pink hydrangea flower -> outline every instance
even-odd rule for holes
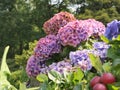
[[[57,34],[57,33],[60,28],[64,26],[69,22],[76,20],[76,19],[73,14],[71,14],[67,12],[62,12],[55,14],[53,17],[44,23],[43,28],[46,34]]]
[[[99,36],[104,35],[105,31],[105,25],[101,22],[97,21],[94,19],[86,19],[88,20],[83,20],[83,26],[81,26],[87,29],[89,33],[89,36],[95,36],[95,37]]]
[[[61,28],[60,29],[58,33],[58,37],[60,38],[61,43],[63,46],[67,46],[67,45],[75,47],[83,41],[87,40],[88,36],[89,36],[88,33],[87,29],[84,29],[82,26],[80,21],[76,20],[77,21],[69,22],[68,24]]]

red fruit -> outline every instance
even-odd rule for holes
[[[90,82],[90,86],[92,87],[96,84],[100,82],[100,77],[99,76],[95,76]]]
[[[106,86],[104,84],[98,83],[95,85],[94,84],[93,90],[107,90]]]
[[[114,76],[110,73],[104,73],[101,77],[100,81],[105,84],[111,84],[115,82],[116,81]]]

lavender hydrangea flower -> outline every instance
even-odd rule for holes
[[[109,40],[112,40],[112,38],[116,38],[118,35],[119,33],[120,35],[120,21],[115,20],[111,21],[111,22],[107,24],[105,35]]]
[[[98,56],[101,58],[106,58],[107,56],[107,51],[110,46],[104,42],[96,42],[93,44],[93,48]]]
[[[69,22],[76,20],[77,19],[73,16],[74,15],[67,12],[61,12],[56,14],[53,16],[53,17],[44,23],[43,27],[46,34],[55,34],[56,35],[59,29],[64,26]]]
[[[45,62],[44,61],[40,61],[35,59],[34,55],[32,55],[28,60],[26,68],[26,73],[27,71],[28,76],[32,77],[36,77],[38,74],[43,73],[45,74],[47,69],[47,66],[45,66]]]
[[[61,44],[59,42],[58,38],[54,35],[47,35],[46,37],[42,38],[39,40],[37,45],[34,50],[35,56],[35,58],[41,61],[49,59],[51,56],[52,55],[55,53],[59,53],[61,49]]]
[[[49,69],[47,70],[51,71],[49,70],[54,70],[62,74],[63,74],[64,71],[70,72],[68,71],[72,70],[72,66],[70,62],[66,61],[62,60],[64,61],[62,61],[55,63],[51,63],[53,64],[49,65]]]
[[[79,51],[71,52],[70,51],[69,57],[73,65],[76,66],[76,65],[80,67],[83,71],[90,70],[92,67],[89,56],[88,57],[88,52],[90,51],[86,50],[82,50],[84,51],[77,50]]]
[[[68,24],[61,28],[60,29],[58,33],[58,37],[60,38],[61,43],[63,46],[67,46],[67,45],[75,47],[83,41],[87,40],[88,36],[88,34],[87,29],[84,30],[80,25],[80,21],[76,20],[77,21],[69,22]]]

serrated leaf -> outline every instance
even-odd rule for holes
[[[120,64],[119,64],[115,66],[112,66],[112,73],[115,75],[116,79],[120,80]]]
[[[100,36],[101,40],[102,40],[107,43],[109,43],[109,40],[103,35]]]
[[[120,35],[118,35],[116,39],[116,40],[120,41]]]
[[[79,82],[81,81],[84,76],[84,75],[81,69],[79,67],[73,74],[74,76],[73,81],[74,83]]]
[[[90,60],[93,67],[100,73],[102,73],[102,63],[100,59],[99,58],[99,57],[92,55],[94,54],[89,54]]]
[[[115,66],[119,64],[120,64],[120,58],[118,59],[116,59],[114,60],[112,65]]]
[[[40,81],[41,82],[48,82],[48,77],[44,74],[39,74],[36,79]]]
[[[72,89],[75,90],[82,90],[82,86],[83,85],[79,84],[77,85]]]
[[[20,83],[20,87],[19,90],[26,90],[26,85],[24,83]]]
[[[40,85],[40,89],[37,90],[53,90],[55,89],[51,89],[50,85],[47,83],[45,82]]]
[[[10,82],[5,79],[1,79],[0,82],[0,90],[17,90],[14,86],[9,83]]]
[[[112,58],[114,60],[120,58],[120,48],[116,48],[118,49],[112,47],[108,49],[107,53],[107,57]]]
[[[54,82],[58,84],[63,83],[62,79],[62,75],[61,77],[60,73],[57,72],[52,70],[53,71],[48,72],[48,75],[49,79],[50,79]]]
[[[115,84],[108,84],[107,86],[109,90],[120,90],[120,83],[119,86],[116,86]]]
[[[73,78],[73,72],[68,72],[70,73],[67,72],[63,72],[64,77],[67,83],[71,83]]]
[[[103,67],[104,72],[111,72],[111,63],[109,62],[105,63],[104,63],[102,67]]]

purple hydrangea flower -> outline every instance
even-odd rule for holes
[[[43,27],[46,34],[55,34],[56,35],[59,29],[64,26],[69,22],[76,20],[77,19],[73,16],[74,15],[67,12],[61,12],[56,14],[53,16],[53,17],[44,23]]]
[[[64,61],[62,61],[55,63],[51,63],[53,64],[49,65],[49,67],[48,71],[53,70],[54,70],[62,74],[64,71],[70,72],[68,71],[72,70],[72,66],[70,62],[66,61],[62,60]]]
[[[95,42],[93,45],[93,49],[95,50],[94,53],[95,51],[97,55],[101,58],[106,58],[107,56],[107,51],[110,46],[104,42]]]
[[[88,36],[88,34],[87,29],[84,30],[80,25],[80,21],[76,20],[77,21],[69,22],[68,24],[61,28],[60,29],[58,33],[58,37],[60,38],[61,43],[63,46],[67,46],[67,45],[75,47],[83,41],[87,40]]]
[[[35,58],[41,61],[49,59],[51,56],[52,55],[56,53],[59,53],[61,49],[61,44],[59,43],[59,39],[54,35],[47,35],[46,37],[42,38],[39,40],[37,45],[34,50],[35,56]]]
[[[35,59],[34,55],[32,55],[28,60],[27,62],[26,71],[28,75],[28,76],[32,77],[36,77],[38,74],[43,73],[45,74],[47,69],[46,65],[45,67],[45,62],[44,61],[40,61]]]
[[[86,50],[81,50],[83,51],[77,50],[79,51],[71,52],[70,51],[69,57],[73,65],[76,66],[76,65],[80,67],[83,71],[90,70],[92,67],[89,56],[88,57],[88,52],[90,51]]]
[[[120,35],[120,21],[115,20],[111,21],[111,22],[107,24],[105,35],[109,40],[112,40],[112,38],[116,38],[118,35],[119,33]]]

